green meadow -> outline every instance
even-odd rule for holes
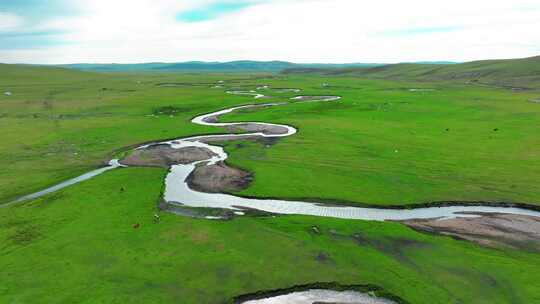
[[[513,93],[507,90],[472,87],[459,84],[421,83],[410,83],[340,78],[322,79],[313,76],[304,78],[290,78],[285,82],[297,87],[306,88],[305,94],[320,95],[338,95],[344,97],[338,102],[316,103],[302,103],[228,115],[222,120],[231,121],[269,121],[297,126],[299,133],[270,147],[253,144],[228,144],[229,163],[253,172],[256,178],[252,186],[241,193],[249,196],[300,198],[319,198],[327,201],[338,200],[375,205],[402,205],[443,201],[463,201],[518,202],[536,204],[540,202],[540,153],[540,138],[537,134],[540,111],[539,105],[528,101],[530,93]],[[435,91],[410,91],[410,89],[429,88]],[[319,83],[329,83],[325,88]]]
[[[289,100],[295,93],[261,92],[274,97],[264,100],[226,94],[225,89],[253,89],[261,84],[277,88],[301,88],[303,95],[342,95],[340,102],[300,103],[235,113],[222,117],[223,121],[264,121],[297,126],[299,133],[272,143],[238,142],[226,144],[230,164],[253,172],[255,181],[239,195],[319,200],[376,205],[408,205],[449,200],[540,204],[540,137],[538,133],[540,104],[528,101],[540,97],[539,90],[516,91],[452,82],[412,82],[343,76],[262,74],[94,73],[52,68],[0,65],[0,128],[3,132],[0,147],[0,204],[91,170],[139,143],[192,135],[219,133],[223,130],[190,124],[193,116],[236,105]],[[410,303],[540,303],[540,254],[506,248],[489,249],[466,241],[416,232],[398,223],[343,220],[305,216],[242,217],[227,221],[193,219],[162,212],[160,223],[153,222],[167,170],[151,168],[131,168],[112,170],[100,176],[29,202],[0,209],[0,303],[229,303],[235,295],[317,282],[337,282],[343,284],[374,284]],[[226,88],[210,88],[222,79]]]
[[[540,287],[533,283],[540,279],[537,269],[540,262],[538,253],[506,249],[496,250],[483,248],[468,242],[418,233],[397,223],[388,223],[294,216],[258,218],[243,217],[228,221],[199,220],[163,213],[159,223],[154,223],[153,218],[165,170],[130,168],[115,171],[29,203],[0,210],[1,272],[0,303],[227,303],[235,295],[313,282],[339,282],[343,284],[374,284],[412,303],[534,303],[540,300]],[[312,226],[317,226],[320,234],[314,232]]]

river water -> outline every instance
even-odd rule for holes
[[[298,131],[292,126],[258,122],[244,122],[222,123],[216,121],[219,116],[243,109],[258,107],[287,106],[287,102],[261,104],[238,106],[201,115],[192,119],[192,123],[209,126],[223,127],[246,126],[256,127],[262,131],[237,134],[226,134],[199,136],[178,139],[170,141],[158,142],[153,144],[166,144],[177,149],[188,147],[198,147],[207,148],[216,154],[212,158],[185,165],[173,165],[165,180],[164,200],[171,204],[190,207],[217,208],[235,210],[237,214],[242,214],[242,210],[253,209],[278,214],[293,214],[350,219],[373,220],[381,221],[388,220],[397,220],[464,217],[476,217],[480,215],[471,213],[501,213],[527,215],[540,217],[540,212],[519,208],[494,207],[482,206],[460,206],[419,208],[403,210],[397,209],[369,208],[330,205],[301,201],[292,201],[272,199],[255,199],[239,197],[227,194],[206,193],[195,191],[189,188],[186,180],[195,167],[212,165],[226,160],[228,156],[221,146],[208,144],[208,142],[233,140],[262,137],[271,138],[293,136]],[[39,197],[91,178],[108,171],[123,166],[116,160],[112,160],[109,166],[95,170],[47,189],[31,194],[22,197],[10,204],[16,203]],[[340,96],[297,96],[290,99],[294,102],[339,102]],[[227,91],[228,94],[247,95],[259,99],[267,96],[255,91]],[[137,149],[145,148],[151,145],[144,145]]]
[[[202,125],[221,127],[250,124],[262,125],[285,128],[287,132],[276,134],[270,134],[262,132],[200,136],[164,142],[158,144],[168,144],[175,148],[180,148],[192,146],[207,148],[217,155],[207,160],[200,161],[185,165],[176,165],[172,166],[166,178],[164,197],[165,201],[183,206],[194,207],[229,209],[240,211],[244,209],[252,209],[279,214],[294,214],[351,219],[374,220],[382,221],[387,220],[397,220],[464,217],[476,217],[479,215],[471,213],[504,213],[540,216],[540,212],[518,208],[491,207],[485,206],[461,206],[420,208],[404,210],[329,205],[300,201],[291,201],[271,199],[256,199],[239,197],[227,194],[205,193],[190,189],[186,181],[191,172],[199,165],[212,165],[227,159],[227,153],[220,146],[208,144],[204,142],[221,137],[231,140],[249,137],[284,137],[293,135],[298,131],[290,126],[256,122],[241,122],[225,123],[213,122],[212,120],[220,116],[238,110],[256,106],[254,105],[247,105],[217,111],[195,117],[191,122]],[[290,99],[302,102],[335,102],[339,100],[339,96],[298,96]],[[246,95],[252,95],[256,98],[263,98],[256,92],[228,91],[229,94]],[[255,105],[259,107],[283,106],[288,103],[270,103]]]
[[[395,302],[385,299],[370,296],[366,294],[354,291],[337,291],[318,289],[311,289],[311,290],[289,293],[289,294],[271,297],[255,300],[249,300],[241,303],[244,304],[302,304],[325,303],[356,304],[395,304]]]

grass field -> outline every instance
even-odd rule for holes
[[[302,74],[307,73],[338,75],[352,75],[380,79],[394,79],[424,81],[437,81],[469,83],[473,83],[476,85],[482,85],[495,86],[518,89],[533,88],[540,89],[540,56],[526,58],[498,60],[485,60],[461,63],[457,64],[420,64],[406,63],[392,64],[374,67],[317,68],[292,68],[284,72],[294,74],[298,73]]]
[[[178,88],[163,88],[155,85],[164,82],[216,82],[227,77],[219,75],[176,76],[171,74],[163,76],[151,74],[141,75],[110,75],[83,73],[64,69],[20,68],[5,65],[0,67],[2,90],[0,97],[0,128],[4,131],[0,148],[0,190],[0,202],[6,202],[22,194],[34,191],[74,176],[100,165],[111,157],[112,152],[123,147],[146,141],[214,131],[217,130],[189,124],[189,118],[197,114],[238,103],[238,99],[224,94],[222,90],[210,90],[209,86]],[[174,115],[160,114],[156,117],[150,115],[172,105],[178,110]],[[3,91],[11,91],[13,96],[4,96]],[[240,76],[227,76],[234,79]]]
[[[540,205],[540,137],[537,132],[540,119],[540,105],[527,100],[540,97],[539,91],[520,92],[452,83],[415,83],[310,75],[290,75],[273,78],[262,75],[228,74],[95,74],[68,70],[0,65],[0,124],[3,134],[0,150],[0,203],[77,175],[103,163],[122,147],[148,141],[221,131],[188,123],[195,115],[238,104],[284,100],[293,95],[269,93],[274,99],[259,99],[225,94],[223,89],[209,89],[218,80],[227,80],[227,86],[254,88],[257,84],[302,88],[307,95],[343,95],[340,103],[304,103],[227,115],[222,120],[257,120],[295,125],[300,133],[269,146],[247,142],[227,144],[230,163],[255,173],[255,181],[242,195],[323,199],[382,205],[409,204],[446,200],[519,202]],[[357,221],[295,216],[257,218],[247,217],[226,221],[197,220],[163,213],[160,224],[152,222],[166,173],[164,169],[131,168],[114,171],[31,202],[0,209],[0,303],[225,303],[239,294],[314,282],[338,282],[344,284],[374,284],[412,303],[540,303],[539,270],[540,254],[506,248],[489,249],[464,241],[418,233],[398,223]],[[205,83],[192,86],[160,87],[159,83]],[[409,91],[421,87],[436,91]],[[321,234],[313,233],[312,225],[319,227]]]
[[[540,138],[537,134],[537,123],[540,119],[540,105],[526,101],[535,96],[535,92],[516,93],[506,90],[457,85],[422,84],[341,78],[325,79],[317,76],[289,78],[240,81],[228,85],[247,85],[248,89],[262,83],[280,87],[298,87],[304,89],[303,94],[336,94],[344,97],[340,102],[290,105],[249,113],[227,115],[224,120],[256,120],[290,124],[299,128],[299,134],[281,141],[269,149],[253,144],[229,145],[230,162],[254,172],[256,179],[252,186],[241,194],[293,198],[322,198],[372,204],[409,204],[448,200],[540,203],[540,191],[537,186],[540,181]],[[250,97],[226,95],[222,89],[209,89],[209,85],[174,87],[158,87],[159,82],[200,83],[214,83],[222,78],[246,78],[241,75],[194,75],[170,74],[106,75],[57,70],[55,77],[42,78],[4,74],[6,79],[2,82],[14,95],[0,97],[2,105],[0,125],[6,131],[0,151],[2,165],[0,201],[6,201],[78,174],[105,161],[115,149],[145,141],[222,131],[189,123],[189,119],[198,114],[237,104],[256,102]],[[160,109],[173,106],[174,115],[162,114],[151,116]],[[432,86],[436,91],[412,92],[407,89]],[[269,93],[284,101],[286,95]],[[328,81],[330,86],[322,87]]]
[[[254,185],[241,193],[246,195],[303,198],[315,197],[330,200],[334,199],[383,205],[388,204],[399,205],[449,200],[468,201],[487,201],[540,203],[540,190],[536,186],[540,181],[540,138],[535,131],[540,119],[540,106],[527,101],[527,94],[512,93],[508,91],[457,85],[443,87],[439,84],[421,84],[437,91],[410,91],[406,88],[416,88],[419,84],[396,83],[337,78],[326,81],[337,86],[307,90],[308,94],[332,94],[344,96],[340,102],[291,105],[247,113],[232,114],[223,118],[228,121],[251,120],[293,124],[299,127],[299,133],[267,149],[255,144],[245,145],[229,144],[230,163],[256,173]],[[298,87],[310,87],[317,78],[288,79]]]
[[[163,213],[159,225],[152,222],[165,171],[161,169],[143,169],[131,168],[114,171],[31,203],[0,210],[1,272],[0,302],[5,303],[225,303],[235,295],[267,289],[283,288],[298,284],[339,281],[343,284],[371,283],[414,303],[534,303],[540,300],[540,285],[532,283],[540,279],[537,269],[540,262],[539,254],[506,249],[489,250],[467,242],[417,233],[399,224],[292,216],[272,218],[240,218],[230,221],[197,220]],[[321,234],[313,233],[313,225],[319,227]]]

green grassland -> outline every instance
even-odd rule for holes
[[[296,216],[257,218],[244,217],[229,221],[198,220],[164,213],[159,224],[153,222],[156,202],[159,197],[165,169],[128,168],[111,172],[33,202],[0,210],[0,270],[0,303],[226,303],[234,296],[259,290],[282,288],[304,283],[337,281],[343,284],[375,284],[411,303],[537,303],[540,299],[539,272],[540,256],[536,253],[506,249],[490,250],[467,242],[417,233],[399,224]],[[319,228],[320,235],[312,231],[315,225]]]
[[[194,115],[240,104],[286,100],[293,95],[268,92],[272,99],[259,99],[225,94],[223,89],[209,89],[217,80],[227,80],[226,86],[252,88],[259,84],[302,88],[305,95],[343,95],[341,102],[303,103],[226,115],[223,120],[257,120],[295,125],[299,133],[272,143],[237,142],[226,145],[230,163],[255,173],[254,184],[239,194],[348,201],[352,204],[404,205],[443,200],[496,201],[540,204],[540,137],[537,132],[540,119],[540,105],[527,100],[540,97],[538,91],[521,92],[456,83],[415,83],[317,75],[163,74],[99,74],[60,69],[0,65],[0,127],[3,133],[0,148],[0,203],[75,176],[99,165],[124,148],[141,142],[199,134],[219,133],[220,129],[195,125],[189,122]],[[162,169],[130,168],[119,169],[30,202],[0,209],[0,303],[226,303],[235,295],[314,282],[338,282],[342,284],[375,284],[411,303],[535,303],[540,301],[539,272],[540,254],[506,248],[489,249],[464,241],[418,233],[398,223],[358,221],[296,216],[270,217],[243,217],[228,221],[198,220],[161,212],[161,222],[153,222],[166,171]],[[192,83],[175,87],[159,87],[159,83]],[[438,89],[434,91],[408,91],[420,87]],[[318,226],[321,234],[314,233],[312,226]]]
[[[498,86],[510,88],[531,88],[540,89],[540,56],[526,58],[498,60],[485,60],[461,63],[459,64],[422,64],[406,63],[392,64],[374,67],[355,67],[333,68],[293,68],[283,71],[288,74],[309,73],[336,75],[351,75],[381,79],[393,79],[425,81],[456,81],[464,83],[468,83],[473,82],[477,85],[483,85]]]
[[[0,65],[0,127],[3,131],[0,149],[0,202],[5,202],[23,194],[32,192],[100,166],[111,157],[111,153],[120,148],[142,142],[201,133],[208,133],[218,130],[190,124],[188,119],[197,114],[237,104],[239,99],[227,95],[221,90],[211,90],[209,84],[198,87],[159,87],[155,85],[164,82],[205,82],[214,83],[227,76],[176,75],[109,75],[85,73],[61,69]],[[175,106],[175,113],[160,113],[162,107]],[[13,96],[5,96],[3,91],[11,91]],[[239,76],[228,76],[233,79]]]
[[[300,198],[340,199],[353,202],[384,205],[400,205],[450,200],[540,203],[540,190],[536,186],[540,181],[540,137],[537,133],[540,110],[538,104],[527,102],[527,93],[513,93],[506,90],[454,85],[429,84],[437,91],[411,92],[406,88],[416,88],[418,84],[397,83],[341,78],[328,79],[330,86],[306,91],[312,94],[332,94],[344,96],[340,102],[317,103],[305,103],[224,116],[225,121],[254,120],[290,124],[299,127],[299,133],[268,148],[255,144],[229,144],[230,163],[254,172],[256,177],[252,186],[244,191],[243,195]],[[302,88],[302,81],[322,81],[314,77],[288,80]]]
[[[278,87],[298,87],[304,90],[303,94],[336,94],[344,97],[340,102],[296,104],[251,112],[228,115],[223,120],[255,120],[290,124],[299,128],[299,133],[268,148],[256,144],[228,145],[230,163],[254,172],[256,178],[252,186],[240,194],[247,195],[322,199],[384,205],[400,205],[448,200],[517,202],[535,204],[540,203],[540,191],[537,186],[540,181],[540,138],[537,134],[540,106],[527,100],[539,95],[532,91],[516,93],[508,90],[440,83],[428,84],[367,80],[355,78],[323,78],[319,76],[288,76],[276,79],[238,80],[227,85],[251,88],[262,83]],[[12,96],[1,96],[0,126],[5,130],[0,152],[1,169],[0,180],[0,201],[5,201],[84,172],[108,159],[113,151],[136,143],[203,133],[221,132],[220,129],[189,124],[190,118],[198,114],[238,104],[269,101],[225,94],[223,89],[210,89],[210,84],[222,79],[247,78],[239,75],[161,74],[104,75],[57,69],[35,74],[32,69],[22,70],[30,75],[4,73],[3,84],[13,92]],[[175,87],[160,87],[155,84],[164,83],[209,83],[204,85]],[[410,92],[408,88],[435,87],[436,91]],[[279,101],[290,95],[271,93]]]

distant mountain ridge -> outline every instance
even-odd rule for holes
[[[253,72],[279,72],[283,70],[295,68],[333,68],[356,67],[373,67],[380,66],[383,64],[363,63],[335,64],[300,64],[283,61],[254,61],[244,60],[242,61],[220,62],[212,62],[194,61],[174,63],[148,63],[126,64],[86,64],[88,63],[56,65],[60,67],[68,68],[86,71],[109,72],[135,72],[133,71],[175,72],[180,71],[195,72],[199,71],[204,72],[208,72],[212,71],[217,72],[223,71],[224,72],[242,71]]]
[[[162,63],[112,64],[83,64],[47,65],[26,65],[0,64],[4,73],[18,73],[18,71],[29,71],[33,69],[46,68],[55,73],[74,72],[78,70],[90,72],[267,72],[289,74],[317,74],[331,76],[340,76],[413,81],[448,81],[505,87],[515,89],[540,89],[540,56],[528,57],[530,58],[474,61],[462,63],[444,62],[426,62],[387,64],[369,63],[329,64],[301,64],[283,61],[251,61],[211,62],[195,61],[175,63]]]

